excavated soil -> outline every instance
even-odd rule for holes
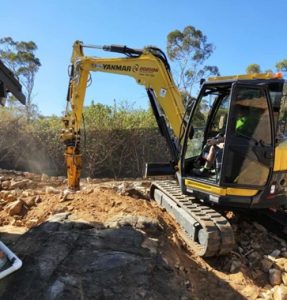
[[[148,200],[149,181],[117,181],[82,179],[81,191],[73,194],[65,192],[66,183],[64,178],[11,171],[0,170],[0,237],[23,262],[22,268],[4,279],[0,280],[0,299],[165,299],[287,299],[287,258],[286,242],[270,232],[254,221],[230,212],[226,213],[235,231],[236,245],[230,255],[206,259],[195,256],[180,237],[178,226],[172,218],[154,202]]]

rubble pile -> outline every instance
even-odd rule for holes
[[[66,189],[66,180],[62,177],[52,177],[22,172],[0,170],[0,237],[23,261],[23,266],[19,271],[0,281],[0,299],[85,299],[266,299],[287,299],[287,243],[255,221],[233,213],[226,213],[235,231],[236,245],[232,252],[227,256],[204,259],[195,257],[178,235],[178,226],[168,214],[148,198],[150,182],[141,180],[123,181],[100,180],[88,178],[81,181],[81,192],[69,193]],[[18,286],[17,292],[12,286]]]

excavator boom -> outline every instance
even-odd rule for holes
[[[7,93],[10,92],[24,105],[26,101],[25,96],[22,92],[22,87],[18,80],[16,78],[14,74],[3,64],[1,60],[0,61],[0,102],[2,103],[5,98],[7,97]]]
[[[100,48],[106,51],[119,53],[127,55],[127,57],[113,58],[99,58],[88,56],[84,56],[83,49],[84,45],[78,41],[74,43],[71,61],[72,65],[70,79],[67,101],[71,110],[67,110],[66,114],[63,120],[65,128],[62,133],[62,139],[66,146],[65,156],[68,169],[68,184],[69,188],[74,190],[79,189],[79,183],[81,163],[80,144],[80,132],[85,94],[90,71],[118,74],[133,77],[137,83],[145,87],[155,116],[162,135],[166,138],[171,154],[174,167],[178,163],[180,151],[180,142],[185,130],[184,115],[184,108],[181,95],[174,83],[167,60],[163,52],[159,49],[152,47],[148,47],[142,50],[129,48],[125,46],[112,45],[110,46],[89,46],[87,47]]]

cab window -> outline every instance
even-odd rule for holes
[[[264,89],[254,87],[238,86],[235,90],[232,99],[232,111],[229,123],[229,127],[228,138],[226,139],[227,147],[224,153],[225,170],[224,173],[224,182],[240,185],[255,186],[261,186],[265,184],[268,178],[270,167],[272,163],[272,139],[270,115],[268,104],[268,100]]]

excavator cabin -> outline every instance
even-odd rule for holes
[[[286,203],[287,178],[287,162],[286,158],[287,150],[286,122],[287,106],[287,83],[281,78],[281,74],[253,74],[230,77],[212,78],[203,84],[199,95],[194,105],[190,116],[183,146],[181,166],[182,174],[182,187],[186,193],[194,192],[202,199],[225,206],[248,207],[278,207]],[[207,172],[199,172],[206,164],[206,158],[210,152],[211,147],[215,148],[212,161]],[[208,140],[215,137],[220,139],[221,143],[212,146],[208,145]]]

